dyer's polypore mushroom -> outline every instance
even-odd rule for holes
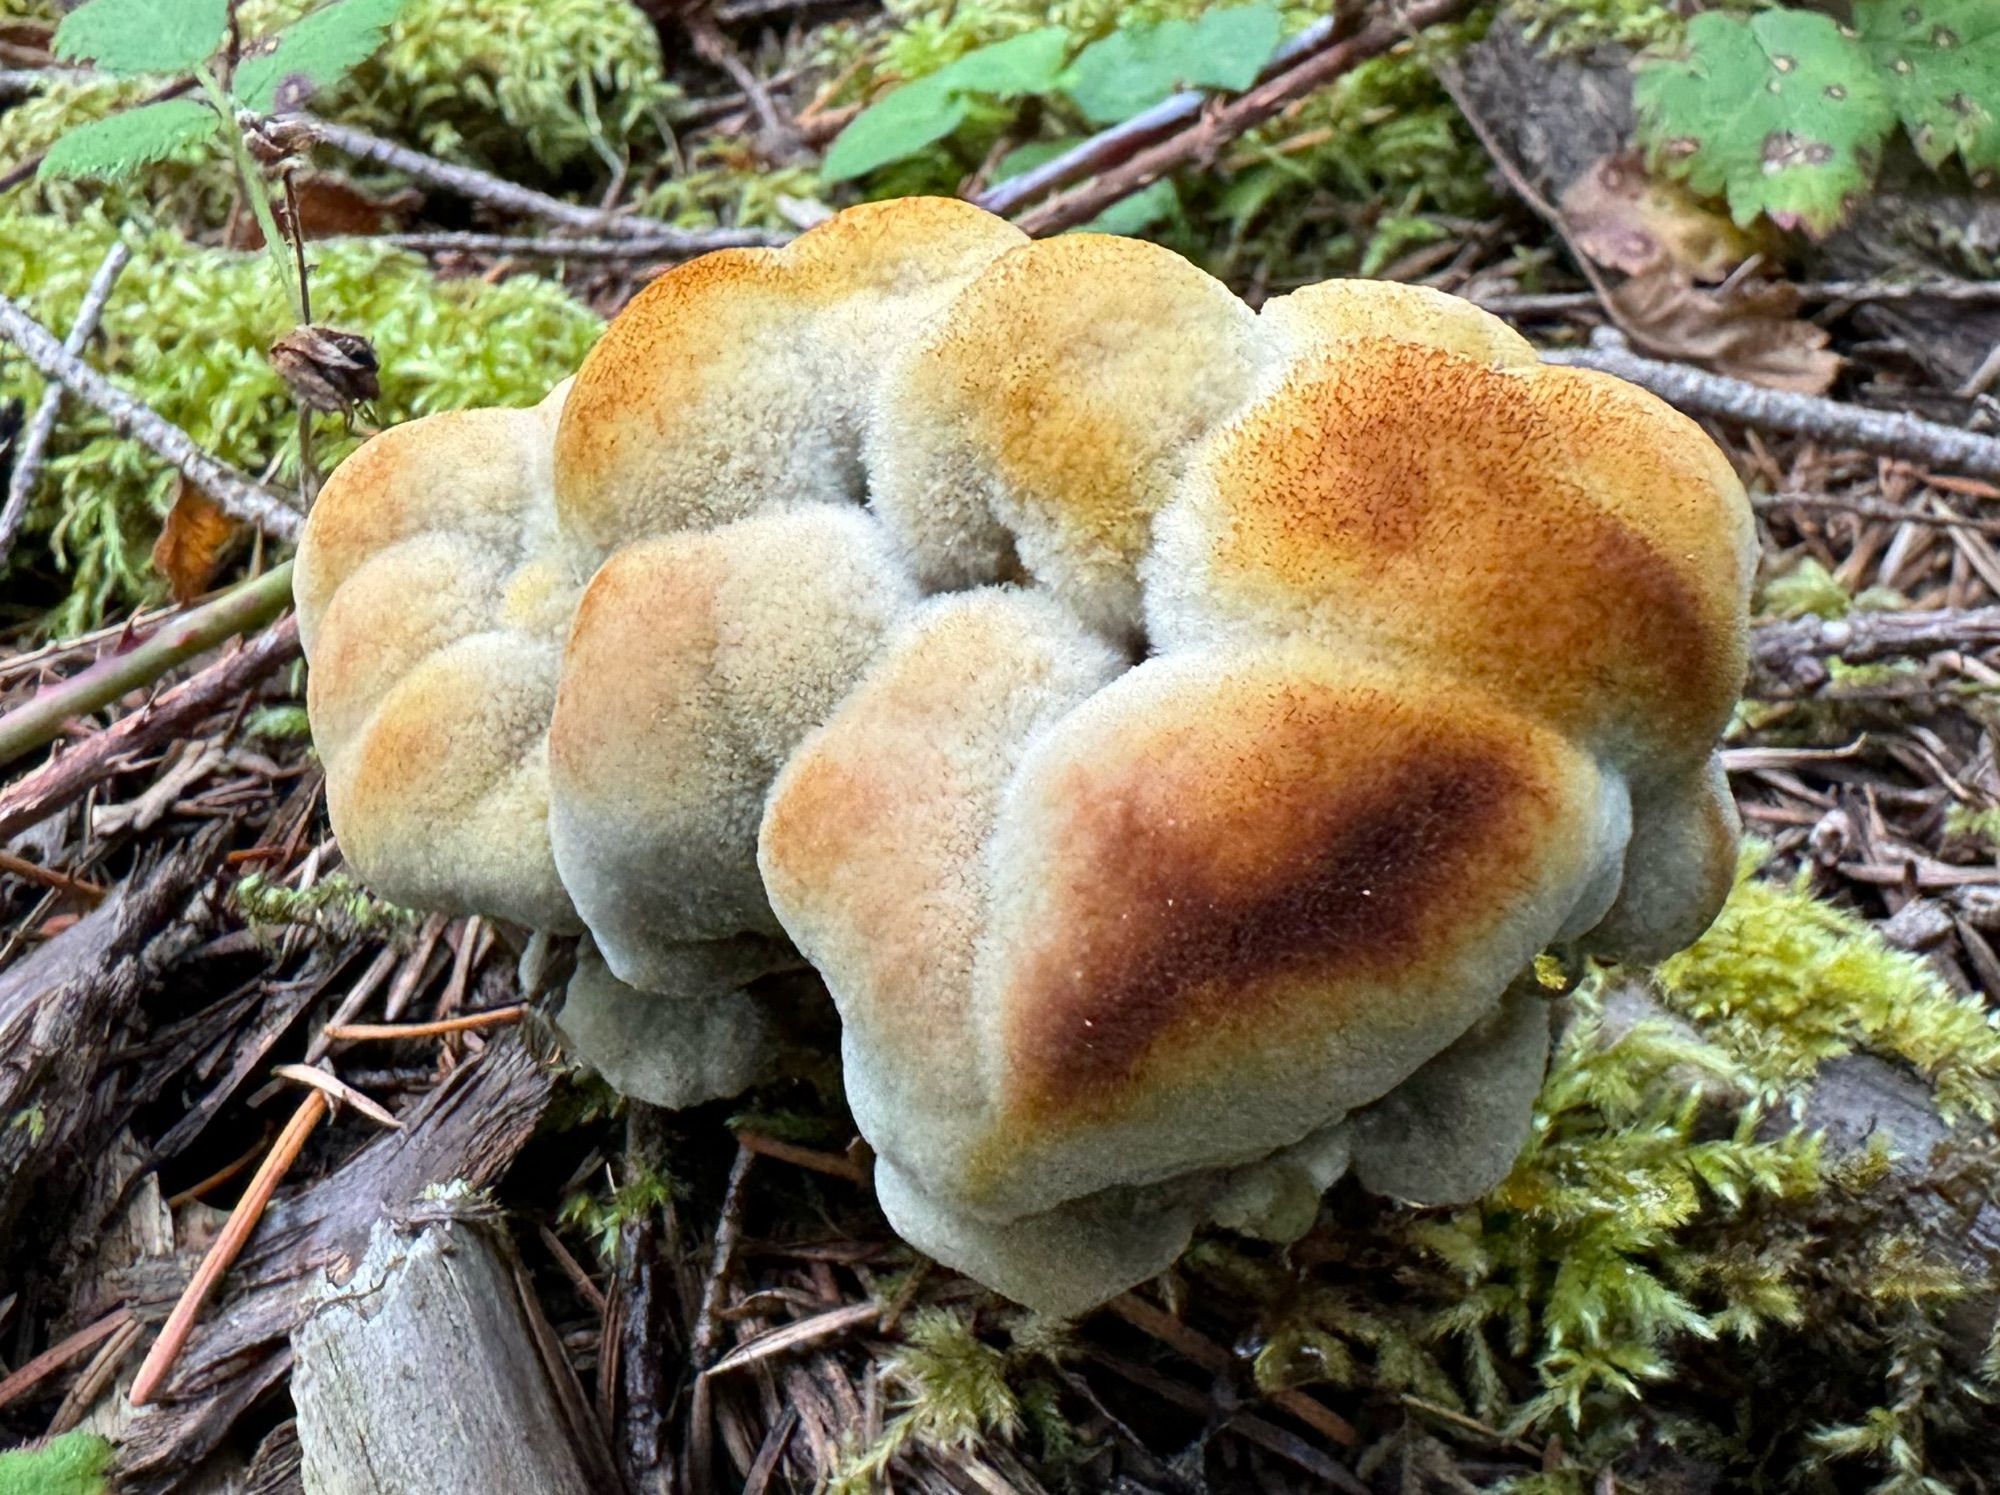
[[[335,824],[356,867],[396,898],[591,931],[567,1021],[602,1068],[664,1102],[691,1101],[745,1084],[781,1030],[738,986],[800,954],[821,972],[840,1012],[848,1091],[890,1220],[913,1243],[1021,1301],[1056,1312],[1085,1308],[1167,1265],[1204,1221],[1289,1239],[1340,1174],[1413,1201],[1468,1199],[1502,1175],[1522,1141],[1550,1041],[1531,961],[1549,946],[1651,959],[1699,933],[1726,891],[1736,824],[1711,751],[1741,680],[1751,550],[1748,507],[1728,464],[1692,423],[1618,380],[1547,366],[1504,324],[1434,291],[1363,281],[1316,285],[1251,310],[1159,247],[1089,234],[1036,243],[964,204],[913,199],[849,210],[780,251],[716,254],[664,275],[612,326],[569,390],[536,410],[440,416],[379,438],[334,476],[301,551],[301,603]]]

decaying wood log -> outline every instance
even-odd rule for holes
[[[550,1336],[535,1333],[532,1296],[502,1227],[487,1217],[477,1195],[457,1187],[421,1206],[418,1219],[377,1223],[366,1254],[350,1277],[328,1279],[314,1292],[309,1317],[293,1332],[293,1393],[306,1495],[426,1495],[433,1491],[478,1491],[485,1495],[587,1495],[616,1486],[607,1476],[609,1459],[566,1360],[545,1358]]]
[[[120,1489],[150,1495],[170,1489],[227,1435],[239,1415],[291,1368],[290,1335],[307,1310],[306,1284],[332,1266],[361,1259],[378,1220],[410,1215],[429,1186],[457,1179],[479,1188],[501,1175],[535,1130],[553,1086],[550,1072],[509,1032],[459,1068],[405,1118],[403,1129],[379,1136],[336,1172],[274,1204],[228,1280],[231,1293],[196,1331],[155,1403],[135,1419],[119,1452]]]
[[[112,890],[99,907],[0,974],[0,1122],[0,1239],[11,1239],[12,1227],[45,1181],[60,1177],[82,1179],[81,1151],[102,1146],[117,1097],[100,1082],[105,1055],[134,1007],[163,973],[207,936],[220,905],[201,891],[223,852],[221,834],[209,831]]]

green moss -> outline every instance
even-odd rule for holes
[[[1675,43],[1685,32],[1685,16],[1668,0],[1503,0],[1501,14],[1549,51],[1559,53],[1581,52],[1605,44],[1637,48]]]
[[[971,1452],[986,1438],[1012,1439],[1023,1428],[1022,1404],[1009,1382],[1007,1356],[977,1337],[968,1318],[948,1309],[928,1308],[911,1315],[902,1345],[881,1365],[882,1380],[899,1394],[899,1408],[873,1444],[849,1454],[830,1484],[827,1495],[859,1495],[881,1489],[893,1460],[912,1447],[948,1452]]]
[[[664,76],[657,34],[639,7],[624,0],[409,0],[379,53],[313,107],[337,119],[413,142],[444,158],[518,174],[525,166],[554,171],[588,159],[615,166],[639,140],[657,146],[662,115],[680,96]],[[259,34],[312,7],[306,0],[259,0],[243,7],[246,31]]]
[[[1811,896],[1807,872],[1781,882],[1760,875],[1770,852],[1755,842],[1746,847],[1730,901],[1698,943],[1663,964],[1658,973],[1663,998],[1742,1062],[1768,1097],[1796,1100],[1820,1063],[1859,1049],[1907,1064],[1929,1078],[1945,1115],[1969,1114],[1988,1121],[2000,1113],[2000,1032],[1992,1012],[1977,997],[1956,995],[1922,958],[1890,947],[1864,919]]]
[[[98,1434],[78,1430],[38,1446],[0,1453],[0,1495],[99,1495],[107,1489],[113,1451],[111,1443]]]
[[[656,1211],[685,1196],[685,1185],[669,1173],[640,1170],[633,1173],[623,1184],[607,1192],[580,1190],[565,1197],[558,1211],[558,1224],[581,1235],[606,1267],[617,1263],[623,1227]]]
[[[135,253],[106,312],[92,362],[208,449],[250,472],[274,468],[281,483],[294,466],[296,437],[288,398],[264,351],[290,324],[284,296],[264,258],[192,245],[173,232],[133,234]],[[575,368],[602,324],[552,283],[524,275],[498,282],[440,279],[418,258],[364,240],[315,245],[311,258],[315,316],[328,324],[364,331],[374,341],[382,371],[382,396],[373,413],[382,426],[436,410],[531,403]],[[34,541],[17,551],[16,570],[34,563],[56,570],[66,596],[44,625],[58,634],[82,630],[109,610],[151,599],[159,590],[147,559],[175,479],[154,456],[112,434],[103,416],[66,404],[28,531]],[[0,215],[0,287],[57,330],[67,326],[115,231],[110,220],[95,212],[74,223],[32,214]],[[42,381],[17,361],[0,362],[0,396],[37,401]],[[323,421],[319,458],[327,466],[359,442]]]
[[[233,898],[239,912],[254,927],[276,924],[301,925],[319,930],[344,941],[363,933],[394,935],[414,930],[419,918],[414,912],[372,896],[344,872],[336,871],[303,889],[288,888],[259,873],[246,874],[234,885]]]

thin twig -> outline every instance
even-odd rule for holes
[[[476,169],[455,165],[361,130],[306,114],[289,118],[307,126],[321,142],[361,162],[401,172],[415,180],[517,216],[539,219],[591,234],[622,239],[647,239],[659,245],[661,254],[697,255],[716,248],[770,245],[788,237],[755,230],[721,229],[674,229],[653,221],[614,216],[545,194]]]
[[[689,1357],[696,1370],[705,1370],[713,1363],[721,1330],[722,1300],[733,1264],[735,1249],[742,1232],[746,1179],[757,1154],[740,1144],[728,1179],[714,1239],[709,1274],[690,1340]]]
[[[1189,127],[1139,152],[1080,186],[1045,201],[1016,218],[1019,226],[1032,235],[1045,236],[1082,223],[1183,165],[1212,157],[1222,146],[1280,112],[1293,101],[1327,85],[1362,62],[1388,52],[1421,29],[1458,18],[1470,9],[1470,0],[1419,0],[1374,20],[1353,35],[1311,51],[1291,67],[1237,97],[1201,115]]]
[[[1753,632],[1751,654],[1753,681],[1788,692],[1814,690],[1828,678],[1822,660],[1835,656],[1854,664],[2000,646],[2000,605],[1974,609],[1913,612],[1857,612],[1840,619],[1805,618],[1760,624]]]
[[[503,234],[441,231],[372,236],[369,240],[428,255],[459,254],[518,258],[623,261],[678,258],[706,250],[693,250],[685,233],[620,237],[520,237]],[[706,248],[771,247],[786,241],[792,236],[787,232],[759,230],[714,230],[715,241]]]
[[[1640,356],[1611,328],[1599,328],[1589,350],[1550,350],[1541,355],[1546,362],[1610,373],[1651,391],[1689,414],[1717,418],[1844,447],[1905,459],[1988,479],[2000,479],[2000,440],[1901,412],[1878,411],[1820,397],[1770,389],[1725,376]]]
[[[1938,513],[1877,501],[1789,491],[1753,499],[1753,506],[1761,511],[1808,509],[1852,514],[1859,518],[1967,531],[2000,536],[2000,520],[1962,516],[1952,512]]]
[[[55,757],[0,793],[0,841],[69,805],[114,771],[129,753],[181,736],[213,714],[240,703],[245,691],[297,656],[299,647],[296,618],[285,618],[246,645],[109,727]]]
[[[852,1155],[834,1153],[783,1142],[749,1130],[736,1132],[740,1145],[752,1152],[814,1171],[841,1178],[866,1188],[870,1181],[868,1169]]]
[[[286,562],[266,573],[236,586],[210,602],[167,621],[137,645],[105,659],[72,677],[39,690],[28,702],[0,718],[0,768],[57,738],[68,722],[101,709],[130,692],[152,684],[172,668],[241,633],[260,627],[290,604],[292,562]]]
[[[972,201],[989,212],[1004,216],[1056,188],[1107,169],[1149,141],[1198,116],[1214,95],[1201,90],[1186,90],[1174,94],[1129,119],[1098,132],[1032,170],[1021,173],[978,194]],[[1283,71],[1331,41],[1342,18],[1330,16],[1307,27],[1280,47],[1254,80],[1258,83]]]
[[[122,1307],[64,1339],[27,1362],[0,1382],[0,1408],[7,1406],[50,1374],[102,1341],[131,1319],[130,1310]]]
[[[1902,282],[1867,280],[1846,280],[1783,282],[1800,301],[1808,304],[1924,302],[1965,305],[2000,305],[2000,280],[1937,279]],[[1555,316],[1600,309],[1599,297],[1593,292],[1557,292],[1471,296],[1477,305],[1496,315],[1512,318]]]
[[[524,1004],[517,1004],[435,1021],[405,1024],[350,1024],[330,1025],[322,1031],[328,1039],[339,1042],[382,1041],[422,1038],[515,1024],[522,1020],[528,1010]]]
[[[128,1396],[134,1407],[147,1405],[157,1392],[185,1344],[206,1301],[251,1236],[282,1179],[328,1110],[328,1098],[317,1089],[308,1092],[217,1236],[145,1358]]]
[[[65,386],[60,381],[51,381],[46,387],[14,457],[5,505],[0,508],[0,566],[4,566],[16,539],[38,479],[43,453],[54,431]],[[92,278],[75,319],[61,346],[63,352],[73,358],[81,354],[94,332],[118,278],[131,257],[131,247],[121,240],[113,242]]]
[[[47,379],[55,380],[105,414],[116,434],[138,441],[179,470],[231,517],[250,524],[279,539],[296,540],[302,529],[302,517],[280,495],[203,450],[192,437],[64,349],[51,332],[11,299],[0,293],[0,336],[20,349],[30,364]]]

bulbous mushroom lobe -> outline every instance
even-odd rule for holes
[[[628,305],[585,359],[557,439],[557,504],[564,532],[591,564],[633,540],[726,523],[778,502],[859,502],[864,486],[857,454],[863,413],[874,378],[891,350],[994,258],[1026,241],[1021,231],[972,205],[951,199],[911,198],[848,208],[781,249],[714,252],[665,272]]]
[[[315,505],[299,548],[295,589],[308,663],[308,710],[327,776],[328,806],[345,855],[371,887],[397,902],[448,911],[488,913],[559,931],[579,927],[557,875],[548,841],[545,733],[575,580],[553,555],[549,447],[566,386],[532,409],[467,411],[429,416],[374,437],[334,472]]]
[[[1140,627],[1137,565],[1150,540],[1152,517],[1169,496],[1192,447],[1249,393],[1260,361],[1257,319],[1228,289],[1179,256],[1152,243],[1080,233],[1019,247],[993,261],[938,317],[896,352],[877,393],[865,450],[873,505],[900,540],[920,582],[934,589],[1006,580],[1015,564],[1109,638],[1130,638]]]
[[[915,597],[875,523],[859,509],[816,504],[759,515],[715,530],[647,540],[621,549],[596,573],[584,595],[568,640],[549,736],[552,844],[561,876],[613,973],[630,986],[675,993],[687,942],[778,934],[755,864],[757,826],[771,781],[802,738],[832,712]]]

